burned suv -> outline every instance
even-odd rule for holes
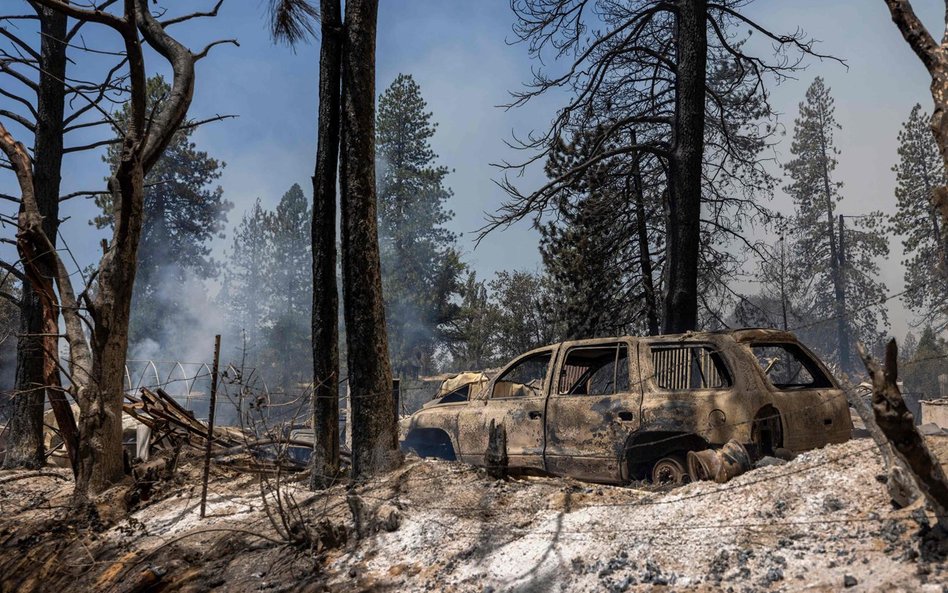
[[[407,451],[485,466],[500,441],[505,467],[513,471],[562,475],[598,482],[619,483],[644,479],[678,483],[688,479],[687,452],[720,448],[733,439],[754,456],[773,455],[776,450],[800,451],[849,440],[853,426],[846,397],[824,365],[789,332],[765,329],[643,337],[604,338],[560,343],[534,350],[513,360],[489,381],[432,400],[410,418],[402,448]]]

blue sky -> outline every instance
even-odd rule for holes
[[[453,170],[446,180],[455,193],[448,207],[457,214],[450,228],[459,233],[466,260],[481,276],[505,269],[536,269],[539,265],[536,234],[525,223],[492,235],[475,250],[472,234],[505,197],[494,181],[500,174],[490,163],[519,157],[503,141],[546,125],[561,98],[551,97],[508,112],[498,107],[530,77],[531,63],[523,46],[510,44],[512,17],[507,0],[380,0],[377,83],[379,93],[401,72],[414,75],[440,128],[432,143],[441,163]],[[242,47],[221,46],[199,64],[192,118],[235,113],[239,118],[203,127],[193,135],[200,147],[228,164],[221,181],[227,199],[236,204],[229,217],[233,224],[258,196],[269,207],[295,182],[309,194],[315,147],[317,47],[315,43],[292,49],[270,43],[265,24],[265,3],[261,0],[226,0],[219,17],[181,26],[178,36],[196,50],[212,39],[237,37]],[[834,93],[841,132],[836,135],[841,152],[837,178],[844,183],[843,213],[892,209],[897,131],[916,101],[929,108],[928,77],[890,21],[883,0],[757,0],[747,13],[775,31],[792,31],[799,27],[821,42],[820,50],[846,59],[849,69],[832,62],[812,62],[797,78],[771,88],[773,101],[789,131],[799,102],[814,76],[822,75]],[[94,213],[90,202],[74,202],[65,206],[64,236],[83,263],[94,260],[100,234],[85,223]],[[64,170],[64,191],[101,188],[106,170],[96,157],[72,157]],[[899,242],[893,241],[891,259],[883,264],[883,275],[891,293],[902,289]],[[942,31],[943,3],[933,0],[915,0],[915,6],[936,33]],[[84,36],[90,47],[114,47],[113,33],[90,25]],[[895,335],[903,336],[908,319],[898,303],[889,311]],[[540,171],[532,170],[519,181],[527,190],[542,181]],[[779,191],[771,206],[789,214],[792,205]],[[12,176],[0,171],[0,192],[13,193]],[[156,55],[148,58],[151,72],[167,72]],[[789,137],[778,149],[777,158],[788,159]],[[216,246],[219,256],[230,241],[229,237]],[[213,4],[209,0],[188,5]]]

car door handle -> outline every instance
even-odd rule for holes
[[[634,420],[634,413],[627,411],[620,411],[617,415],[620,421],[626,422]]]
[[[538,411],[531,411],[528,413],[528,417],[533,420],[536,420],[542,418],[542,412]]]

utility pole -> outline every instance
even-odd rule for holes
[[[784,332],[788,330],[787,302],[786,285],[786,246],[785,237],[781,234],[779,239],[780,249],[780,261],[779,276],[781,300],[781,305],[783,328]]]
[[[844,215],[838,214],[838,230],[839,234],[837,256],[837,280],[839,284],[838,295],[839,300],[838,315],[838,340],[840,365],[844,372],[851,372],[853,368],[851,361],[851,339],[849,333],[850,327],[846,304],[846,275],[845,271],[846,255]]]

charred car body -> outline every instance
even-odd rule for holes
[[[732,440],[744,445],[754,458],[779,450],[800,451],[849,440],[853,426],[846,397],[825,366],[789,332],[760,329],[645,337],[608,338],[565,342],[533,350],[513,360],[489,381],[441,396],[425,405],[409,421],[402,449],[422,455],[454,459],[481,466],[489,465],[487,452],[501,433],[507,469],[517,471],[563,475],[591,481],[619,483],[643,479],[665,482],[687,481],[687,452],[720,448]]]

